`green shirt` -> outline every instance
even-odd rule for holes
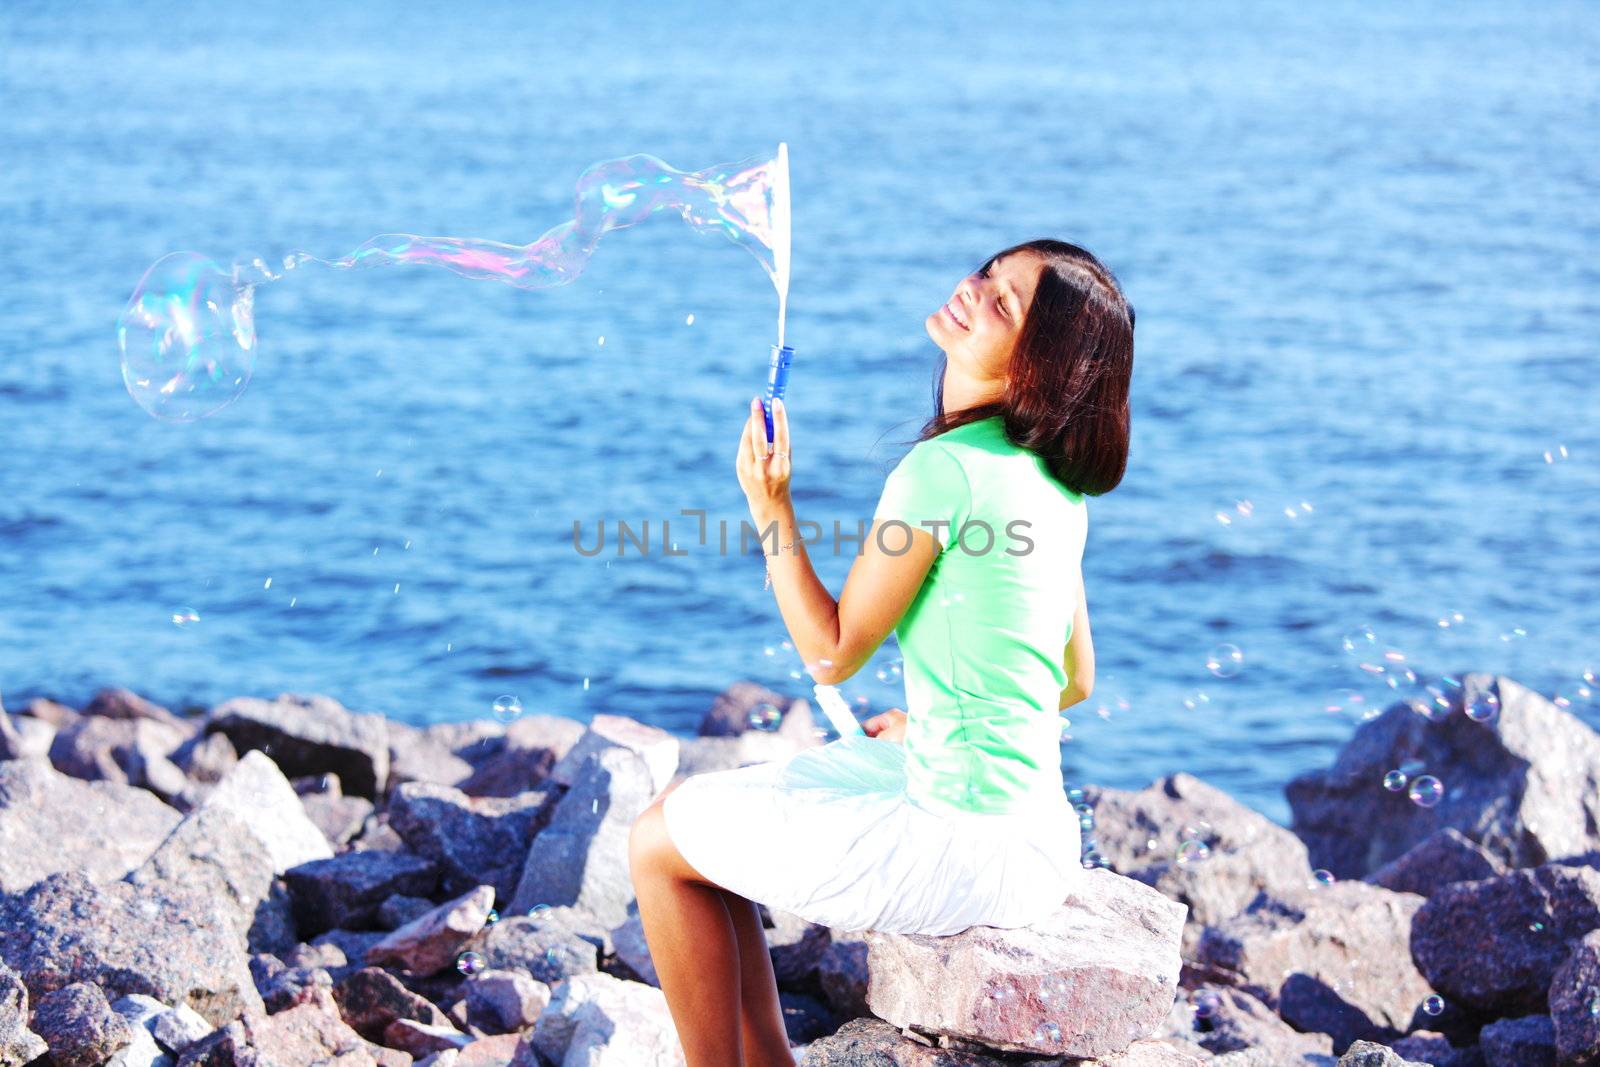
[[[873,518],[878,523],[900,520],[876,533],[889,553],[909,545],[911,529],[921,525],[942,546],[925,580],[895,629],[902,653],[908,718],[905,742],[907,793],[930,809],[1009,813],[1064,787],[1060,758],[1059,696],[1067,683],[1063,660],[1076,609],[1075,596],[1087,529],[1086,500],[1057,482],[1038,454],[1007,442],[1002,417],[993,416],[919,442],[889,474]]]

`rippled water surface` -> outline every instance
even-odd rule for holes
[[[1095,696],[1069,713],[1068,777],[1128,788],[1187,769],[1283,820],[1282,782],[1328,759],[1352,728],[1346,686],[1380,707],[1389,692],[1340,646],[1362,624],[1419,669],[1503,671],[1600,719],[1574,683],[1600,660],[1600,390],[1595,381],[1600,271],[1599,27],[1588,4],[1328,5],[1031,5],[928,9],[892,2],[748,11],[714,27],[696,4],[640,5],[606,25],[577,8],[280,5],[226,8],[8,5],[0,20],[0,428],[0,685],[10,703],[41,694],[81,702],[99,684],[125,684],[175,706],[296,689],[419,723],[486,715],[498,695],[578,717],[613,710],[688,734],[717,691],[743,676],[803,695],[771,595],[758,557],[698,545],[686,508],[735,525],[745,515],[732,455],[774,331],[775,294],[752,257],[664,218],[608,238],[577,285],[531,293],[433,271],[301,272],[257,294],[260,362],[240,402],[197,425],[161,424],[136,407],[120,383],[112,325],[145,267],[167,251],[337,255],[386,230],[527,241],[567,215],[574,178],[590,161],[643,151],[695,169],[790,142],[794,172],[795,254],[789,337],[799,351],[791,393],[798,511],[825,524],[869,516],[884,476],[928,411],[937,355],[920,326],[964,272],[1002,244],[1049,233],[1087,244],[1117,271],[1139,311],[1131,463],[1121,488],[1091,502],[1086,578],[1099,670]],[[579,555],[572,525],[650,522],[651,554]],[[845,689],[880,708],[896,702],[888,648]],[[837,593],[851,557],[813,548],[823,579]],[[1206,658],[1223,641],[1238,646],[1243,668],[1218,679]]]

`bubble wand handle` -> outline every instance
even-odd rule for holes
[[[856,734],[865,735],[864,729],[852,713],[848,705],[835,686],[816,684],[813,689],[820,707],[841,738]]]
[[[772,411],[772,400],[785,397],[794,354],[793,347],[786,345],[774,345],[771,350],[766,389],[762,404],[765,421],[766,438],[769,445],[775,441]]]

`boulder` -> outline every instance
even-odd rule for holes
[[[421,996],[405,988],[394,976],[383,970],[369,967],[352,973],[336,985],[334,995],[344,1021],[369,1041],[382,1042],[387,1028],[398,1019],[408,1019],[436,1026],[451,1026],[450,1021],[441,1010]]]
[[[867,998],[869,986],[868,945],[864,932],[831,930],[829,944],[818,961],[817,978],[827,1004],[842,1020],[872,1015]]]
[[[597,714],[575,744],[552,768],[550,778],[552,782],[571,788],[591,775],[592,757],[606,750],[621,750],[631,753],[641,760],[648,771],[653,799],[672,779],[677,767],[680,743],[676,737],[664,730],[624,716]]]
[[[1436,722],[1402,701],[1359,727],[1328,769],[1301,774],[1286,786],[1295,832],[1306,842],[1313,865],[1327,869],[1340,878],[1361,878],[1400,856],[1442,828],[1451,826],[1511,867],[1533,867],[1556,858],[1600,848],[1600,735],[1567,711],[1508,678],[1468,672],[1450,692],[1448,710]],[[1386,773],[1408,762],[1441,780],[1444,795],[1432,808],[1413,804],[1405,791],[1390,792],[1381,785]],[[1466,716],[1462,707],[1488,708],[1498,704],[1498,713],[1483,722]]]
[[[7,966],[0,962],[0,1067],[22,1067],[47,1052],[46,1043],[29,1028],[30,1015],[28,991],[20,976]]]
[[[256,925],[260,920],[285,927],[290,946],[295,940],[287,912],[287,900],[273,894],[275,878],[291,868],[332,855],[327,840],[307,816],[288,781],[269,758],[260,752],[249,752],[128,879],[137,886],[159,882],[184,887],[232,904],[237,912],[236,925],[254,941],[283,942],[284,935],[270,936]],[[274,914],[260,915],[264,905]]]
[[[1241,988],[1263,1001],[1297,1029],[1329,1034],[1338,1052],[1357,1039],[1387,1041],[1408,1031],[1423,1018],[1419,1007],[1432,990],[1408,952],[1412,920],[1425,901],[1418,895],[1393,892],[1361,881],[1337,883],[1276,898],[1262,892],[1242,914],[1206,929],[1197,948],[1195,971],[1216,982]]]
[[[543,983],[553,985],[571,976],[593,973],[598,969],[599,949],[564,924],[526,916],[504,918],[489,928],[481,949],[487,969],[520,971]]]
[[[559,790],[531,790],[510,798],[474,797],[450,787],[413,782],[392,790],[387,809],[389,824],[412,851],[438,863],[444,893],[460,894],[480,884],[490,884],[499,903],[510,904],[535,835],[551,821]]]
[[[1419,1029],[1393,1042],[1391,1049],[1403,1061],[1419,1061],[1432,1067],[1486,1067],[1480,1048],[1475,1044],[1461,1049],[1452,1045],[1447,1036],[1441,1033]],[[1347,1051],[1347,1055],[1364,1043],[1358,1042]]]
[[[634,749],[621,744],[595,742],[588,745],[589,756],[565,772],[570,786],[557,804],[548,826],[536,835],[526,859],[510,910],[522,914],[539,904],[572,906],[585,910],[609,930],[625,921],[633,894],[629,858],[629,842],[633,823],[659,792],[647,763]],[[668,735],[673,747],[662,751],[675,764],[677,742]],[[630,735],[633,729],[608,725],[615,735]],[[568,758],[587,747],[582,740]],[[565,759],[551,777],[562,776]],[[592,729],[586,736],[606,736]],[[667,778],[672,771],[662,762]]]
[[[0,899],[0,959],[17,972],[35,997],[80,980],[95,983],[111,998],[140,993],[173,1005],[187,1004],[215,1026],[261,1006],[230,905],[183,888],[158,884],[140,887],[121,882],[94,884],[78,871],[51,875],[21,894]]]
[[[426,783],[456,788],[473,774],[473,765],[453,752],[445,741],[421,729],[390,720],[387,725],[389,738],[390,764],[388,789],[407,783]]]
[[[438,884],[438,871],[433,861],[404,852],[350,851],[328,859],[321,859],[293,867],[284,874],[292,896],[295,915],[303,932],[320,932],[336,928],[359,929],[372,924],[383,901],[396,894],[430,896]]]
[[[80,980],[42,995],[34,1011],[33,1026],[49,1047],[52,1067],[97,1067],[110,1057],[133,1043],[135,1034],[132,1025],[112,1008],[100,986]]]
[[[1411,951],[1421,972],[1445,998],[1493,1016],[1540,1013],[1548,1009],[1547,994],[1555,974],[1579,939],[1600,926],[1600,870],[1552,864],[1479,881],[1458,883],[1441,888],[1416,913],[1411,934]]]
[[[187,740],[172,754],[171,759],[190,780],[201,785],[213,784],[222,780],[238,762],[239,757],[232,743],[224,733],[199,733]]]
[[[1333,1041],[1327,1034],[1304,1033],[1292,1027],[1258,998],[1243,990],[1224,986],[1199,986],[1173,1005],[1171,1022],[1182,1020],[1182,1031],[1174,1034],[1211,1054],[1219,1055],[1244,1050],[1259,1050],[1276,1063],[1300,1063],[1320,1057],[1333,1060]],[[1177,1031],[1179,1027],[1172,1025],[1168,1030]]]
[[[491,1034],[517,1033],[534,1026],[551,997],[550,987],[521,971],[491,970],[476,974],[465,983],[467,1014],[471,1024]]]
[[[86,782],[66,776],[40,760],[17,760],[0,763],[0,893],[18,893],[50,874],[81,869],[94,882],[121,878],[142,861],[178,825],[180,814],[143,790],[110,782]]]
[[[337,775],[326,774],[312,778],[296,780],[295,788],[305,814],[332,846],[341,846],[351,841],[361,830],[376,808],[373,802],[365,798],[345,796]]]
[[[410,1019],[397,1019],[384,1030],[383,1045],[417,1056],[421,1056],[445,1050],[461,1050],[471,1042],[471,1038],[449,1025],[424,1024]]]
[[[379,909],[377,915],[377,922],[381,929],[393,931],[407,924],[433,910],[435,906],[431,899],[397,894],[386,899]]]
[[[304,1004],[271,1016],[251,1017],[236,1021],[189,1047],[179,1060],[180,1067],[299,1067],[306,1064],[321,1067],[375,1067],[384,1050],[374,1048],[337,1017],[314,1005]],[[381,1061],[406,1063],[409,1056],[397,1061]]]
[[[807,985],[815,974],[831,940],[828,928],[779,909],[762,908],[763,926],[778,985],[799,986]]]
[[[629,918],[610,931],[614,954],[636,980],[659,988],[660,982],[651,957],[648,945],[639,916],[635,913],[630,913]]]
[[[77,721],[80,716],[79,712],[64,704],[45,698],[34,698],[27,703],[22,710],[23,715],[45,722],[59,730]]]
[[[164,1005],[150,997],[136,994],[119,998],[110,1008],[131,1027],[132,1040],[113,1057],[107,1067],[174,1067],[176,1058],[157,1042],[153,1032],[157,1021],[170,1011]],[[211,1030],[210,1026],[202,1023],[207,1033]]]
[[[125,688],[111,687],[98,690],[81,712],[83,716],[101,717],[120,720],[146,720],[158,722],[180,730],[187,734],[195,730],[191,722]]]
[[[1540,1014],[1515,1018],[1501,1019],[1484,1027],[1480,1033],[1480,1048],[1488,1067],[1557,1067],[1556,1035],[1550,1016]]]
[[[1556,971],[1549,986],[1548,1003],[1558,1052],[1562,1063],[1568,1067],[1600,1067],[1600,928],[1588,933],[1572,945],[1568,958]]]
[[[1337,1061],[1338,1067],[1437,1067],[1428,1064],[1407,1060],[1392,1049],[1377,1043],[1363,1040],[1353,1043],[1344,1055]]]
[[[72,725],[58,731],[53,739],[48,753],[50,762],[62,773],[88,781],[108,781],[147,788],[168,800],[182,792],[188,780],[169,757],[189,736],[188,730],[151,719],[119,719],[85,716]]]
[[[1087,869],[1057,911],[1032,927],[1008,929],[977,925],[951,937],[868,932],[868,1005],[879,1018],[926,1035],[942,1035],[1006,1051],[1088,1058],[1112,1055],[1158,1030],[1172,1001],[1181,966],[1179,950],[1187,908],[1143,884],[1102,869]],[[1057,1025],[1055,1019],[1072,1019],[1071,1027]]]
[[[350,712],[337,701],[322,695],[282,694],[272,701],[245,696],[228,700],[213,709],[206,724],[206,733],[224,733],[238,750],[262,749],[291,778],[332,772],[338,775],[346,793],[376,800],[387,789],[390,761],[387,720],[380,715]]]
[[[345,976],[366,966],[365,959],[367,952],[387,935],[381,932],[334,929],[287,953],[282,959],[288,966],[302,968],[315,967],[327,970],[335,982],[342,981]]]
[[[547,1063],[585,1064],[594,1067],[667,1067],[685,1064],[683,1051],[661,990],[639,983],[625,981],[604,973],[576,974],[557,985],[535,1028],[523,1037],[512,1064],[533,1064],[530,1052],[536,1052]]]
[[[587,728],[579,721],[561,716],[536,714],[519,718],[506,727],[501,744],[490,751],[485,751],[482,738],[466,746],[456,745],[454,751],[473,762],[475,768],[471,776],[458,787],[472,796],[512,797],[546,782],[555,766],[576,744]]]
[[[484,930],[494,902],[494,889],[484,884],[430,911],[387,935],[366,952],[367,965],[397,967],[411,974],[422,976],[435,974],[454,965],[457,955],[465,944]]]
[[[1294,834],[1193,775],[1178,772],[1137,791],[1085,787],[1084,800],[1094,808],[1094,830],[1082,832],[1085,838],[1092,836],[1114,870],[1151,886],[1190,908],[1183,948],[1185,959],[1191,958],[1202,928],[1238,914],[1262,890],[1291,893],[1306,888],[1313,876],[1304,846]]]
[[[1365,880],[1396,892],[1407,892],[1429,897],[1438,889],[1453,883],[1493,877],[1506,873],[1507,867],[1499,858],[1452,827],[1445,827],[1433,833],[1403,854],[1367,876]]]
[[[791,1043],[806,1043],[827,1035],[838,1029],[840,1022],[823,1001],[807,994],[786,990],[779,990],[779,1002],[787,1035]]]

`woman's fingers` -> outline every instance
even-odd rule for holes
[[[764,464],[767,454],[767,445],[763,411],[758,399],[752,397],[750,418],[752,458],[759,464]]]
[[[786,406],[781,398],[772,400],[774,423],[774,451],[784,453],[783,459],[787,460],[790,447],[789,427],[787,420]]]

